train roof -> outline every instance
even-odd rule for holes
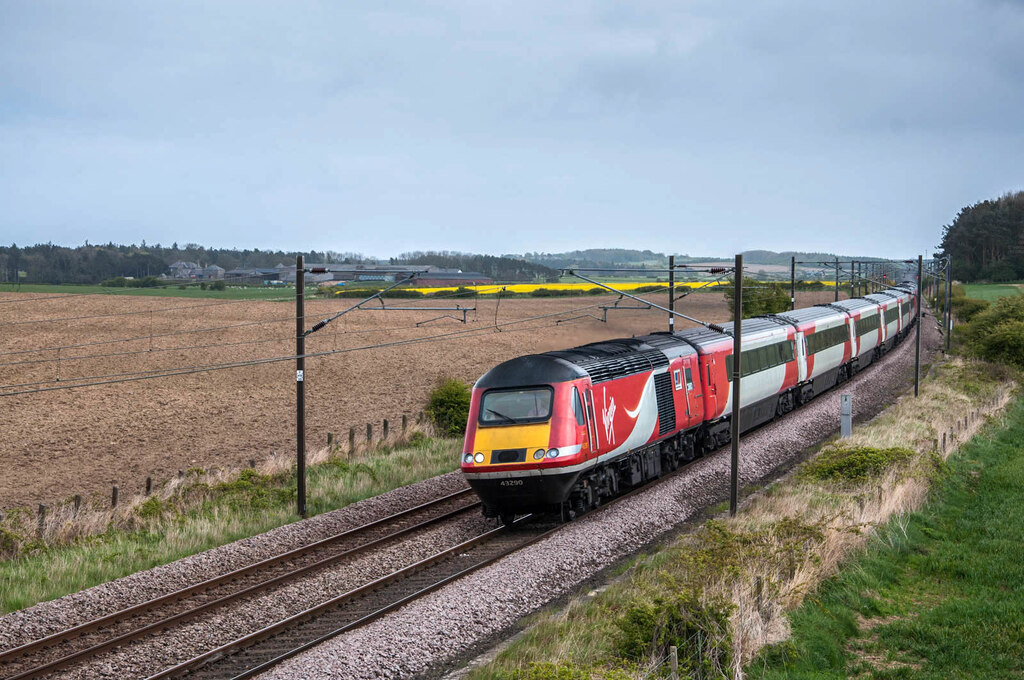
[[[834,308],[839,308],[845,311],[857,311],[867,309],[877,309],[877,302],[862,297],[858,297],[831,303],[821,306],[826,306]]]
[[[696,350],[688,343],[676,334],[665,331],[635,338],[663,352],[670,361],[678,357],[686,356],[695,354]]]
[[[782,320],[789,323],[796,324],[833,318],[844,318],[844,312],[833,308],[821,306],[810,307],[792,310],[771,316]]]
[[[702,327],[697,327],[675,333],[676,336],[699,350],[704,349],[725,341],[731,343],[733,338],[729,335]]]
[[[885,304],[894,300],[898,298],[897,297],[886,292],[882,290],[882,292],[865,295],[865,299],[881,304]]]
[[[534,354],[511,359],[495,366],[483,375],[475,384],[475,388],[506,388],[548,384],[573,380],[587,376],[586,372],[578,366],[559,357],[548,354]]]

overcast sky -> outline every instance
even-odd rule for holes
[[[755,248],[908,256],[933,247],[959,207],[1024,186],[1024,4],[1016,1],[951,1],[599,2],[252,2],[137,2],[0,0],[0,243],[196,242],[211,246],[356,251],[383,257],[421,248],[498,253],[605,247],[649,248],[668,253],[722,255]]]

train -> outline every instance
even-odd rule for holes
[[[482,501],[484,515],[510,525],[519,514],[557,514],[566,521],[731,441],[734,323],[720,325],[721,332],[702,327],[601,341],[568,349],[521,356],[499,364],[479,378],[473,387],[460,466],[463,476]],[[750,430],[789,412],[868,367],[905,338],[917,319],[916,283],[908,282],[865,296],[741,320],[741,374],[740,432]]]

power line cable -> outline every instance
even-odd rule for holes
[[[76,388],[121,383],[229,369],[297,360],[298,354],[235,362],[188,367],[177,369],[156,369],[149,371],[74,379],[94,381],[77,384],[67,384],[69,380],[63,380],[61,385],[23,390],[0,392],[0,397],[5,397]],[[439,341],[448,338],[461,336],[468,337],[493,332],[493,326],[477,329],[465,329],[418,338],[399,340],[351,348],[335,349],[306,354],[302,356],[307,359],[354,352]],[[574,309],[534,316],[503,323],[498,326],[510,326],[572,313],[599,306],[595,304]],[[540,326],[517,329],[510,332],[518,332],[552,327],[556,324],[545,324]],[[49,381],[41,384],[51,384],[57,381]],[[0,388],[18,387],[18,384]]]
[[[198,329],[187,330],[117,339],[31,349],[0,352],[0,357],[24,354],[49,352],[103,345],[134,342],[174,336],[231,329],[256,325],[290,322],[294,320],[294,317],[283,318],[250,322]],[[235,343],[222,343],[205,345],[120,352],[92,355],[65,357],[1,363],[0,366],[20,365],[35,363],[48,363],[78,359],[101,358],[111,356],[128,356],[136,354],[144,354],[154,351],[188,350],[194,347],[209,348],[220,346],[229,346]],[[413,329],[417,325],[410,325],[347,331],[334,334],[364,334],[389,331]],[[446,299],[474,293],[474,291],[463,291],[437,296],[430,299]],[[325,300],[312,300],[312,302],[325,302],[332,300]],[[294,339],[294,335],[283,339]]]

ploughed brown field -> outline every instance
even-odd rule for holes
[[[0,509],[61,500],[73,494],[108,494],[115,483],[127,494],[140,491],[147,475],[159,483],[190,467],[240,467],[275,453],[292,456],[295,448],[295,360],[169,377],[0,397]],[[365,423],[373,423],[376,438],[385,417],[396,430],[404,413],[414,421],[433,387],[446,376],[471,383],[492,366],[511,357],[668,328],[665,314],[656,310],[609,312],[607,325],[587,315],[602,316],[599,306],[613,304],[616,296],[479,300],[466,325],[448,318],[414,327],[444,312],[353,311],[307,339],[307,353],[349,350],[306,360],[307,446],[324,445],[329,430],[346,442],[350,426],[357,427],[358,441],[365,439]],[[0,294],[0,393],[71,385],[76,378],[114,379],[138,374],[295,354],[295,303],[88,295],[46,300],[39,294]],[[710,321],[728,320],[729,310],[722,294],[698,293],[677,302],[677,311]],[[350,300],[307,300],[307,327],[354,303]],[[832,292],[798,293],[798,307],[832,300]],[[450,306],[457,301],[393,300],[391,306]],[[368,349],[362,347],[418,339],[430,341]],[[666,295],[649,298],[664,306]],[[677,330],[693,325],[677,319]]]

